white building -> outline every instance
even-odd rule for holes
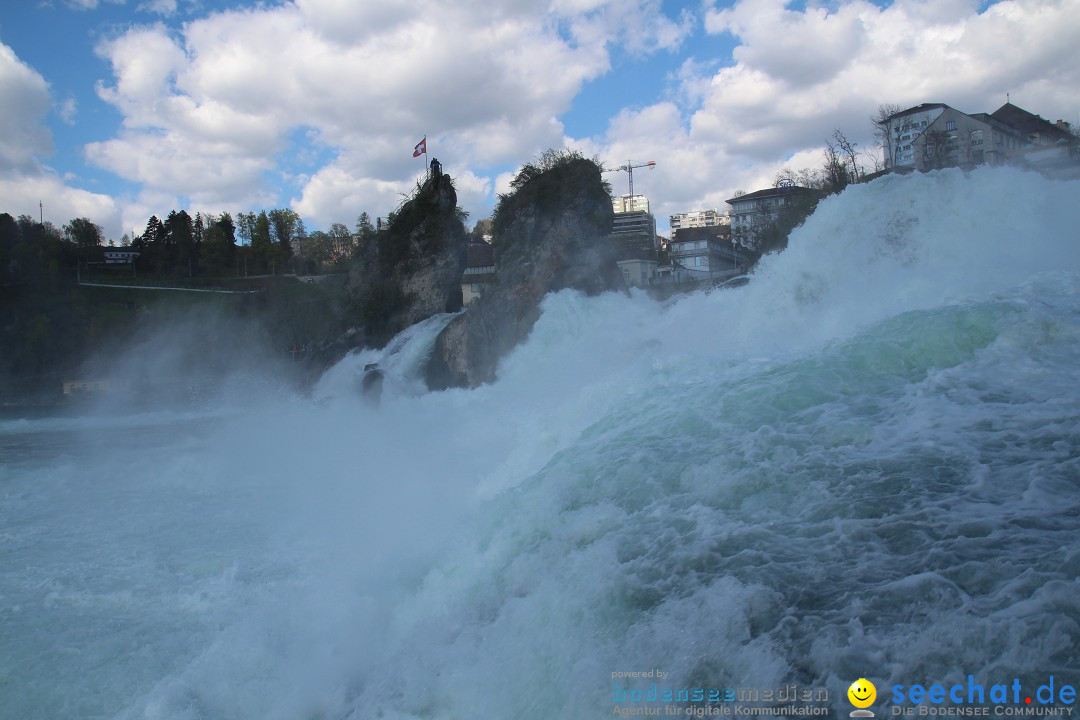
[[[648,198],[643,195],[634,195],[623,195],[619,197],[613,197],[612,202],[613,209],[616,214],[631,212],[639,212],[650,213],[650,206]]]
[[[917,147],[919,137],[950,107],[941,103],[925,103],[890,115],[882,124],[884,143],[883,150],[886,169],[916,165],[918,152]]]
[[[714,227],[726,224],[728,220],[725,215],[719,212],[715,209],[707,209],[673,214],[669,216],[670,227],[673,234],[679,229],[685,228],[702,227]]]
[[[1055,125],[1008,102],[992,114],[982,113],[966,114],[939,102],[917,106],[894,114],[883,122],[885,163],[887,169],[910,167],[914,169],[929,170],[952,166],[968,166],[986,164],[1000,164],[1031,152],[1068,143],[1070,139],[1067,124]]]
[[[628,286],[645,287],[652,285],[657,273],[658,264],[656,260],[641,258],[634,258],[616,261]]]
[[[106,247],[104,250],[105,264],[130,264],[141,254],[129,246],[120,246],[118,247]]]

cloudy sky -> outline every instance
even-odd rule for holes
[[[516,169],[548,147],[575,147],[611,166],[654,160],[657,168],[635,172],[635,190],[648,195],[662,230],[671,212],[724,207],[733,190],[769,187],[778,168],[817,166],[825,139],[839,126],[865,150],[873,145],[870,117],[881,103],[945,102],[965,112],[992,112],[1010,95],[1013,103],[1052,120],[1078,121],[1080,106],[1080,0],[917,0],[833,2],[610,0],[3,0],[0,10],[0,213],[39,215],[61,226],[74,217],[89,217],[115,239],[174,209],[213,212],[293,207],[313,231],[340,222],[352,227],[361,211],[383,216],[400,202],[424,168],[411,152],[421,137],[455,180],[461,204],[475,219],[486,217]],[[626,192],[626,173],[608,175],[616,191]]]

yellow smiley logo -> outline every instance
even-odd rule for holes
[[[874,685],[863,677],[851,684],[848,690],[848,697],[851,703],[857,708],[865,708],[873,704],[876,698],[876,689]]]

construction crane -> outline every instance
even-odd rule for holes
[[[654,168],[656,165],[655,161],[650,161],[638,164],[633,164],[631,160],[625,165],[621,166],[605,171],[606,172],[624,171],[628,173],[629,181],[629,192],[630,202],[633,203],[634,192],[633,185],[633,171],[634,169],[643,167]]]

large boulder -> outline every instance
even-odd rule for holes
[[[438,336],[426,371],[429,388],[472,387],[495,380],[498,361],[529,334],[540,313],[539,305],[546,293],[571,288],[591,295],[610,290],[626,290],[623,277],[616,263],[619,245],[610,238],[613,215],[610,195],[602,179],[599,165],[575,155],[563,155],[544,169],[526,165],[531,172],[518,175],[515,192],[501,198],[495,214],[493,230],[496,259],[496,277],[467,311],[449,324]]]

